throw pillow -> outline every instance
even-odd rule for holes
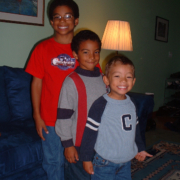
[[[31,118],[32,118],[32,111],[31,96],[30,89],[32,76],[24,71],[24,69],[20,68],[14,68],[6,66],[4,66],[4,73],[6,88],[7,95],[10,108],[11,112],[11,121],[20,120],[25,120]]]

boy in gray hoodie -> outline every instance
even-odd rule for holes
[[[82,164],[79,160],[79,152],[82,138],[85,126],[87,120],[87,116],[89,109],[94,101],[99,97],[106,93],[106,87],[103,81],[100,69],[96,66],[99,62],[100,58],[101,42],[98,36],[93,32],[88,30],[84,30],[75,35],[72,41],[72,45],[71,45],[74,57],[78,60],[80,66],[76,68],[74,72],[67,76],[63,84],[60,95],[59,100],[57,116],[57,119],[55,127],[56,132],[61,139],[62,144],[65,148],[64,153],[66,159],[65,162],[65,179],[80,180],[90,180],[90,175],[84,171]]]

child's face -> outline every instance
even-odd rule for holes
[[[79,66],[83,69],[93,71],[95,67],[99,62],[100,58],[100,49],[99,45],[97,41],[87,40],[85,41],[84,41],[80,43],[78,53],[76,54],[77,53],[73,51],[73,54],[75,58],[79,61]]]
[[[79,20],[78,18],[76,19],[74,18],[72,9],[67,6],[58,6],[54,9],[53,16],[53,20],[51,21],[50,22],[52,26],[55,31],[56,35],[65,35],[72,34],[73,36],[74,32],[74,29],[76,25],[77,25]],[[69,18],[64,19],[65,15],[69,15],[69,17],[72,17],[68,19]]]
[[[134,72],[134,70],[132,66],[130,65],[125,65],[120,62],[116,62],[110,69],[108,77],[104,76],[103,79],[105,84],[110,86],[110,93],[108,94],[109,96],[110,97],[114,99],[121,100],[126,99],[126,98],[125,94],[131,90],[135,83]]]

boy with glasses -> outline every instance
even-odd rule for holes
[[[57,110],[59,94],[61,89],[62,84],[66,76],[72,72],[78,65],[78,63],[73,56],[71,48],[71,42],[74,35],[74,29],[77,24],[78,26],[79,16],[79,9],[77,4],[72,0],[54,0],[50,3],[48,14],[52,28],[54,29],[54,35],[53,37],[43,41],[37,45],[33,52],[27,65],[26,72],[30,73],[33,77],[31,90],[32,96],[33,112],[33,116],[35,121],[37,133],[41,137],[42,141],[43,155],[43,167],[47,174],[49,180],[64,180],[64,156],[63,154],[64,148],[62,147],[60,139],[55,132],[55,128],[54,128],[57,115]]]

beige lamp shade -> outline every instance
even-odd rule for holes
[[[102,41],[102,49],[114,50],[119,51],[131,51],[133,50],[131,34],[130,26],[129,22],[124,21],[110,20],[107,23],[103,36]]]

